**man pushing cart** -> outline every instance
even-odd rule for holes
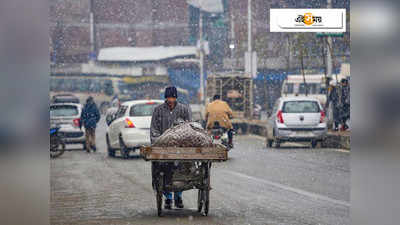
[[[182,191],[193,189],[198,189],[198,211],[201,213],[204,207],[204,214],[208,215],[209,205],[210,177],[211,162],[216,161],[223,161],[227,159],[227,150],[222,146],[212,144],[212,140],[202,128],[195,123],[191,123],[191,111],[188,106],[177,102],[177,91],[175,87],[167,87],[165,91],[166,102],[155,108],[152,117],[150,132],[152,147],[141,147],[141,154],[145,160],[152,162],[152,184],[156,194],[158,215],[161,216],[162,212],[162,203],[163,195],[165,198],[164,209],[172,209],[172,191],[174,195],[175,208],[183,208]]]

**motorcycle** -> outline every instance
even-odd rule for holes
[[[62,139],[62,135],[59,133],[60,127],[58,126],[54,127],[51,127],[50,130],[50,156],[51,158],[55,158],[60,156],[64,153],[65,149],[65,144],[63,140]]]
[[[213,127],[211,131],[213,142],[216,144],[220,144],[224,145],[227,149],[228,151],[234,147],[230,145],[229,144],[228,130],[225,128],[220,126],[218,122],[215,122]]]

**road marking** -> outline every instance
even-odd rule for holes
[[[350,153],[350,150],[342,149],[336,149],[332,151],[347,153]]]
[[[223,172],[228,173],[232,175],[247,179],[266,184],[288,191],[312,198],[324,201],[327,201],[334,204],[338,204],[343,206],[350,207],[350,203],[345,201],[335,199],[322,195],[306,191],[301,189],[295,188],[285,185],[270,181],[263,179],[258,178],[241,173],[232,171],[224,170],[223,171]]]
[[[258,139],[264,141],[265,141],[265,137],[257,135],[249,134],[245,135],[240,136],[242,137],[248,137]]]

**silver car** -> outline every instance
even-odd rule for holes
[[[281,142],[310,142],[312,147],[315,148],[318,142],[322,141],[327,132],[327,126],[325,117],[325,113],[320,103],[317,99],[309,97],[280,97],[275,104],[272,113],[268,119],[267,124],[267,134],[266,141],[268,147],[272,147],[275,142],[275,147],[280,147]]]
[[[85,135],[84,128],[80,129],[79,127],[81,111],[82,111],[82,105],[73,103],[59,103],[55,104],[50,104],[50,125],[53,126],[59,125],[60,129],[59,131],[63,137],[64,142],[68,144],[83,144],[83,148],[85,149]]]

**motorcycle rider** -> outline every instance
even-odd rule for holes
[[[231,119],[233,118],[233,113],[231,109],[227,103],[221,99],[220,95],[214,95],[213,100],[212,102],[208,104],[206,108],[205,119],[207,121],[207,125],[206,126],[209,130],[214,128],[215,121],[216,122],[218,122],[220,126],[221,127],[228,131],[228,137],[229,139],[228,144],[230,148],[233,148],[233,128],[232,124],[230,120]]]

